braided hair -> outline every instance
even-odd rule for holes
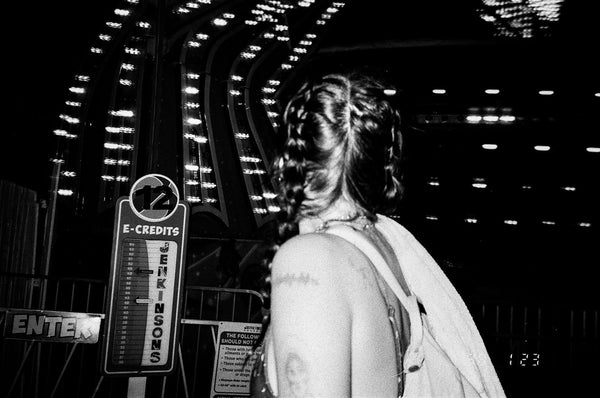
[[[383,92],[385,86],[374,80],[363,76],[331,74],[304,84],[288,103],[283,116],[283,131],[279,135],[278,151],[273,163],[273,178],[278,181],[280,208],[277,238],[266,256],[265,264],[268,268],[262,291],[266,309],[270,307],[270,270],[271,262],[279,246],[298,233],[298,222],[300,218],[317,216],[342,197],[354,203],[361,213],[372,221],[376,220],[376,213],[388,213],[396,209],[402,192],[398,176],[402,142],[400,131],[400,117]],[[270,320],[268,312],[263,318],[261,342]]]

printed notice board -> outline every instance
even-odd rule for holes
[[[246,397],[250,395],[250,384],[251,372],[256,358],[253,356],[248,357],[249,352],[260,336],[261,328],[262,324],[250,323],[226,322],[219,322],[219,326],[216,353],[214,363],[211,393],[211,398],[215,398]]]
[[[180,201],[176,185],[164,175],[152,174],[138,179],[132,187],[130,196],[119,199],[116,207],[115,224],[106,327],[103,349],[103,370],[106,374],[134,376],[167,374],[174,369],[177,342],[181,316],[180,312],[183,286],[185,248],[189,210],[186,203]]]

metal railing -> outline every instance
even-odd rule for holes
[[[507,302],[486,302],[471,300],[468,304],[504,386],[517,386],[519,382],[542,383],[546,379],[569,372],[595,368],[600,346],[599,308],[575,308],[551,304],[526,305]],[[127,378],[101,376],[100,364],[101,344],[67,344],[36,342],[2,339],[0,343],[0,371],[9,389],[2,392],[8,397],[97,397],[126,396]],[[209,397],[215,353],[217,329],[220,321],[252,323],[261,323],[262,297],[255,291],[195,286],[187,286],[185,292],[177,369],[167,377],[148,377],[148,387],[162,397]],[[104,281],[72,278],[47,278],[33,275],[11,274],[0,274],[0,307],[22,308],[94,313],[104,313],[106,286]],[[0,310],[0,328],[3,314]]]

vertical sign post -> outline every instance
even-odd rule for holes
[[[165,375],[172,371],[177,361],[176,355],[180,322],[183,285],[185,248],[190,207],[180,199],[176,185],[167,177],[157,174],[149,174],[139,179],[133,184],[129,197],[120,197],[116,208],[111,270],[102,365],[105,374],[128,376],[139,383],[139,378],[149,375]]]

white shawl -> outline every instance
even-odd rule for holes
[[[463,300],[437,263],[413,235],[398,223],[383,215],[378,215],[376,226],[393,248],[400,264],[402,272],[411,291],[416,296],[426,309],[430,332],[458,369],[482,397],[506,397],[478,330]]]

